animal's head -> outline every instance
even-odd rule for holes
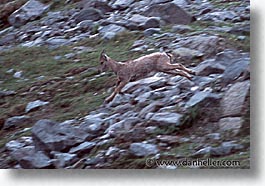
[[[109,59],[109,58],[105,52],[105,50],[103,50],[100,55],[99,61],[100,63],[99,70],[100,72],[107,71],[109,69],[107,63]]]

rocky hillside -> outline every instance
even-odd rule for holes
[[[249,101],[250,91],[250,48],[249,44],[250,34],[250,0],[92,0],[81,0],[51,1],[47,0],[11,1],[1,0],[0,5],[0,116],[0,168],[166,168],[170,169],[181,168],[206,168],[201,166],[159,166],[147,163],[147,159],[156,160],[192,160],[210,158],[214,160],[235,160],[241,162],[238,166],[225,168],[250,168],[250,105]],[[194,70],[196,74],[191,81],[182,77],[159,73],[127,84],[111,103],[103,104],[104,99],[112,92],[115,84],[115,74],[108,72],[99,74],[97,70],[99,54],[103,49],[114,59],[122,61],[158,51],[170,51],[176,56],[177,61]]]

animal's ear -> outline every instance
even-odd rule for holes
[[[105,49],[103,49],[100,55],[101,60],[102,59],[107,60],[107,56],[105,52]]]

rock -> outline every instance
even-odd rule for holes
[[[204,15],[201,19],[202,20],[219,21],[223,21],[232,20],[238,16],[234,11],[218,11],[214,12],[211,12]]]
[[[223,112],[222,115],[224,117],[235,117],[240,116],[244,114],[242,111],[243,111],[245,101],[247,97],[250,87],[250,81],[246,81],[242,82],[238,82],[231,86],[225,93],[221,102],[221,107]]]
[[[157,111],[162,107],[163,107],[164,104],[162,102],[156,101],[154,102],[153,102],[148,105],[142,109],[139,113],[139,117],[141,118],[145,118],[146,115],[151,112],[155,112]]]
[[[9,141],[9,142],[5,144],[5,148],[10,151],[14,151],[21,148],[25,146],[25,144],[20,142],[16,140],[13,140]]]
[[[105,39],[110,39],[114,38],[117,34],[124,32],[126,29],[124,27],[116,25],[117,24],[110,24],[106,26],[104,26],[99,28],[99,32],[103,37]]]
[[[15,27],[19,27],[25,24],[29,21],[32,21],[40,17],[49,7],[49,5],[47,6],[43,4],[36,0],[30,0],[26,3],[20,8],[14,12],[9,16],[8,20],[11,25]]]
[[[190,24],[193,20],[194,18],[180,7],[173,3],[168,3],[164,4],[155,4],[151,6],[147,10],[143,12],[143,15],[150,17],[158,17],[165,21],[166,23],[173,24]]]
[[[56,152],[52,152],[54,160],[55,159],[56,159],[53,163],[56,168],[58,169],[63,168],[69,166],[73,164],[77,161],[78,161],[77,155],[76,154],[64,153]]]
[[[160,19],[155,17],[150,17],[152,18],[148,18],[144,23],[140,24],[140,28],[144,29],[153,28],[159,28],[160,26]]]
[[[45,43],[54,47],[65,45],[69,43],[69,42],[68,40],[63,38],[59,36],[60,37],[53,37],[46,40]]]
[[[0,89],[0,98],[2,98],[8,96],[12,96],[16,94],[16,92],[14,91],[1,91]]]
[[[220,140],[221,138],[221,137],[220,133],[211,133],[206,135],[206,139]]]
[[[223,118],[219,120],[218,125],[220,130],[223,131],[232,131],[234,135],[238,134],[240,129],[242,128],[244,120],[240,117],[226,117],[228,118]]]
[[[239,144],[234,143],[234,141],[230,141],[228,142],[223,142],[220,146],[216,147],[212,147],[210,152],[211,156],[223,156],[228,155],[236,151],[243,149],[243,146]]]
[[[177,113],[164,112],[162,113],[156,113],[151,117],[150,121],[157,123],[162,126],[171,126],[169,125],[179,126],[181,125],[181,121],[182,115]]]
[[[249,69],[250,58],[241,58],[243,59],[233,60],[233,63],[226,68],[221,79],[221,82],[223,86],[225,86],[234,81],[241,75],[246,71]]]
[[[102,19],[103,17],[102,12],[100,10],[93,8],[86,8],[88,9],[84,9],[80,11],[77,15],[76,14],[74,18],[76,22],[76,23],[80,23],[81,21],[88,20],[96,21]]]
[[[125,85],[125,87],[123,87],[122,92],[127,93],[131,93],[138,89],[139,87],[140,86],[144,86],[142,87],[148,86],[152,87],[157,88],[164,86],[166,82],[166,79],[163,77],[151,76],[153,77],[150,77],[142,79],[136,81],[130,82]]]
[[[129,103],[127,103],[123,105],[119,105],[116,107],[115,107],[114,111],[115,109],[115,113],[118,113],[123,114],[129,111],[134,109],[134,107]]]
[[[190,156],[196,158],[201,157],[207,154],[210,154],[212,147],[207,147],[203,148],[197,151]]]
[[[29,102],[27,105],[25,111],[26,113],[36,110],[34,109],[38,109],[38,108],[43,106],[49,104],[49,102],[45,102],[40,100],[35,100],[37,101]]]
[[[23,72],[21,71],[16,72],[14,73],[13,77],[18,79],[22,78],[23,74]]]
[[[190,60],[203,57],[204,53],[201,52],[197,50],[187,48],[183,47],[179,47],[179,48],[173,50],[173,52],[172,52],[174,55],[183,59]]]
[[[218,53],[220,49],[218,48],[221,47],[220,44],[221,39],[217,36],[209,35],[205,34],[201,34],[201,35],[190,36],[182,39],[177,43],[179,46],[188,48],[192,49],[197,50],[203,53],[207,56]]]
[[[159,151],[156,145],[152,144],[144,143],[132,143],[129,148],[130,151],[133,155],[138,156],[147,156],[157,154]]]
[[[237,25],[231,28],[228,32],[232,34],[241,35],[245,35],[249,36],[250,34],[250,24],[240,25],[242,24],[238,25]]]
[[[225,66],[224,66],[220,64],[215,62],[215,60],[207,60],[201,63],[195,68],[196,74],[196,75],[201,76],[207,76],[211,74],[220,74],[224,72],[225,70]]]
[[[129,20],[129,21],[140,25],[141,24],[147,21],[148,19],[148,17],[138,14],[136,14],[132,15],[132,16]]]
[[[80,22],[77,24],[77,27],[84,31],[91,30],[89,29],[93,28],[94,24],[94,22],[90,20],[84,20]]]
[[[32,128],[32,135],[33,139],[36,149],[49,152],[52,151],[57,151],[59,152],[70,149],[70,148],[87,140],[92,136],[81,129],[77,127],[72,126],[68,123],[56,123],[52,121],[48,120],[39,120]]]
[[[186,108],[188,109],[196,106],[201,107],[208,107],[212,106],[217,107],[219,105],[221,98],[218,94],[208,92],[204,92],[202,91],[194,94],[185,105],[185,109]]]
[[[161,29],[159,28],[149,28],[145,30],[144,31],[144,35],[147,36],[152,36],[153,34],[160,33]]]
[[[112,6],[114,7],[112,8],[119,9],[124,9],[129,7],[134,1],[135,0],[116,0]]]
[[[11,156],[20,164],[22,168],[29,169],[36,169],[47,168],[51,168],[52,166],[52,160],[41,151],[35,151],[34,147],[32,146],[27,146],[16,150],[11,153]]]
[[[105,114],[103,113],[98,113],[100,114],[90,115],[86,116],[84,122],[83,121],[80,125],[80,129],[84,130],[86,132],[94,134],[100,134],[100,131],[103,130],[103,125],[105,120],[103,119],[105,116]]]
[[[178,136],[164,135],[161,135],[157,136],[157,139],[163,143],[172,144],[178,144],[180,141],[180,137]]]
[[[2,46],[10,44],[15,43],[16,38],[16,34],[11,32],[11,33],[6,34],[5,37],[0,37],[0,46]]]
[[[116,147],[108,147],[110,148],[106,151],[105,155],[109,157],[112,157],[120,151],[120,149]]]
[[[70,149],[69,153],[73,154],[77,154],[78,156],[82,156],[80,155],[87,153],[95,147],[96,143],[94,142],[86,142],[82,143],[79,145]]]
[[[190,0],[173,0],[173,3],[181,7],[184,7],[188,5],[189,3],[190,5]]]
[[[5,121],[3,129],[9,129],[13,127],[17,127],[30,124],[32,121],[30,117],[25,115],[21,116],[16,116],[9,118]]]
[[[139,118],[135,117],[131,117],[127,118],[110,126],[105,132],[110,134],[114,136],[115,136],[119,133],[128,132],[132,127],[141,122],[141,120]]]
[[[172,28],[172,32],[176,32],[180,34],[183,34],[191,31],[192,29],[190,26],[186,25],[174,25]]]
[[[87,9],[87,8],[91,8],[91,7],[99,10],[103,13],[101,14],[104,14],[108,12],[112,12],[113,10],[113,9],[110,5],[109,7],[107,0],[106,2],[102,1],[94,0],[95,1],[87,0],[82,2],[86,2],[85,3],[82,7],[82,4],[80,8]]]

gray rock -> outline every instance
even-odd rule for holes
[[[42,14],[50,7],[43,4],[38,1],[34,0],[30,0],[26,3],[20,8],[14,12],[9,16],[8,20],[11,25],[15,27],[19,27],[25,24],[29,21],[32,21],[36,19],[42,15]]]
[[[219,52],[219,48],[221,39],[217,36],[210,35],[204,34],[199,35],[191,36],[181,39],[178,43],[179,46],[188,48],[200,51],[201,52],[208,56],[216,53]]]
[[[220,133],[209,133],[211,134],[207,134],[206,137],[207,139],[220,140],[221,138],[221,137]]]
[[[188,5],[189,3],[190,5],[190,0],[173,0],[173,3],[181,7],[184,7]]]
[[[233,82],[234,81],[241,75],[246,71],[249,69],[250,58],[240,58],[242,59],[234,60],[233,59],[233,64],[230,65],[226,67],[226,68],[221,79],[222,85],[225,86],[228,84]]]
[[[183,47],[178,47],[180,48],[174,49],[172,53],[176,56],[181,57],[179,58],[183,58],[187,60],[191,60],[193,59],[200,58],[205,54],[197,50],[187,48]]]
[[[8,129],[12,127],[22,126],[23,125],[27,125],[31,123],[32,121],[30,117],[25,115],[21,116],[16,116],[9,118],[5,121],[3,129]]]
[[[150,17],[152,18],[148,18],[144,23],[140,24],[140,28],[144,29],[153,28],[159,28],[160,26],[160,19],[155,17]]]
[[[185,108],[191,108],[196,106],[203,107],[215,106],[216,108],[219,105],[221,98],[222,97],[217,94],[216,94],[208,92],[198,92],[194,94],[185,105]]]
[[[129,151],[130,149],[130,151],[133,155],[141,157],[142,156],[147,156],[157,154],[159,151],[156,145],[152,144],[144,143],[132,143],[130,146]]]
[[[85,153],[87,153],[95,147],[96,143],[94,142],[86,142],[82,143],[79,145],[70,149],[69,153],[74,154],[78,154],[76,155],[80,156]]]
[[[163,107],[164,104],[162,102],[156,101],[154,102],[153,102],[148,105],[142,109],[141,110],[139,113],[139,117],[141,118],[145,118],[146,115],[151,112],[155,112],[157,111],[162,107]]]
[[[6,34],[4,37],[0,37],[0,46],[2,46],[14,43],[16,39],[16,34],[11,32],[11,33]]]
[[[157,34],[161,32],[161,29],[159,28],[149,28],[145,30],[144,31],[144,35],[147,36],[152,36],[153,34]]]
[[[235,117],[240,116],[245,113],[242,113],[244,106],[244,104],[250,88],[250,81],[245,81],[243,82],[238,82],[231,86],[225,93],[221,102],[221,107],[223,111],[222,116],[225,117]]]
[[[78,26],[81,30],[85,31],[90,29],[93,28],[94,24],[94,22],[90,20],[84,20],[80,22],[77,24],[77,28]]]
[[[41,151],[35,151],[34,147],[32,146],[27,146],[16,150],[11,153],[12,158],[14,158],[19,163],[22,168],[29,169],[36,169],[47,168],[51,168],[52,166],[52,160]]]
[[[225,70],[225,66],[224,66],[220,64],[215,62],[215,60],[207,60],[201,63],[195,68],[196,74],[196,75],[201,76],[207,76],[211,74],[222,74]]]
[[[22,78],[23,74],[23,72],[22,71],[18,71],[14,73],[13,77],[18,79]]]
[[[14,151],[21,148],[25,146],[25,144],[20,142],[16,140],[13,140],[9,141],[9,142],[5,144],[5,148],[10,151]]]
[[[157,123],[162,126],[171,126],[169,125],[179,126],[181,125],[181,121],[182,115],[177,113],[165,112],[161,113],[156,113],[152,116],[150,120],[153,122]]]
[[[144,14],[143,15],[150,17],[159,17],[167,23],[172,24],[188,24],[192,22],[194,18],[180,7],[173,3],[167,3],[165,4],[155,4],[142,13]]]
[[[135,117],[129,117],[110,126],[105,132],[111,134],[112,136],[116,136],[118,133],[123,132],[121,133],[129,131],[132,127],[138,123],[142,122],[141,121],[139,118]]]
[[[223,118],[219,120],[218,125],[220,130],[223,131],[232,131],[235,135],[238,134],[240,129],[242,128],[244,120],[240,117],[226,117],[228,118]]]
[[[99,134],[100,131],[103,130],[103,125],[105,120],[104,119],[105,115],[104,113],[100,113],[98,114],[90,115],[86,116],[84,122],[81,123],[80,128],[81,129],[85,131],[86,132],[94,134]]]
[[[104,26],[99,28],[99,32],[103,37],[105,39],[110,39],[114,38],[117,34],[124,32],[126,29],[124,27],[116,25],[117,24],[110,24],[106,26]]]
[[[0,98],[2,98],[8,96],[12,96],[16,94],[16,92],[14,91],[1,91],[0,89]]]
[[[116,9],[119,8],[117,9],[122,9],[127,8],[135,1],[133,0],[116,0],[112,6]]]
[[[109,157],[112,157],[120,151],[120,149],[116,147],[108,147],[110,148],[106,151],[105,155]]]
[[[68,44],[70,42],[68,40],[59,36],[60,37],[53,37],[46,40],[45,43],[47,44],[55,47]]]
[[[234,151],[236,151],[240,150],[244,148],[242,145],[234,143],[233,141],[228,141],[230,142],[223,142],[220,146],[216,147],[212,147],[210,152],[211,156],[223,156],[228,155]]]
[[[29,102],[27,105],[25,111],[27,113],[39,108],[40,107],[41,107],[45,105],[49,104],[49,102],[45,102],[40,100],[35,100],[37,101]]]
[[[72,126],[68,123],[56,123],[52,121],[48,120],[39,120],[32,128],[32,135],[33,139],[36,149],[49,152],[52,151],[56,151],[60,152],[64,150],[70,149],[70,148],[87,140],[91,139],[91,135],[81,129],[77,127]]]
[[[76,15],[75,14],[74,20],[75,18],[76,23],[80,23],[81,21],[88,20],[96,21],[101,19],[102,18],[103,18],[102,12],[100,10],[93,8],[89,8],[85,9],[81,11]]]
[[[53,157],[55,160],[53,163],[54,165],[57,169],[66,167],[71,165],[78,161],[77,155],[75,154],[66,153],[56,152],[52,152],[53,156]]]
[[[187,25],[174,25],[172,28],[172,32],[176,32],[180,34],[183,34],[187,32],[189,32],[193,29],[189,26]]]
[[[211,12],[204,15],[201,19],[202,20],[220,21],[232,20],[238,16],[234,11],[217,11],[215,12]]]

